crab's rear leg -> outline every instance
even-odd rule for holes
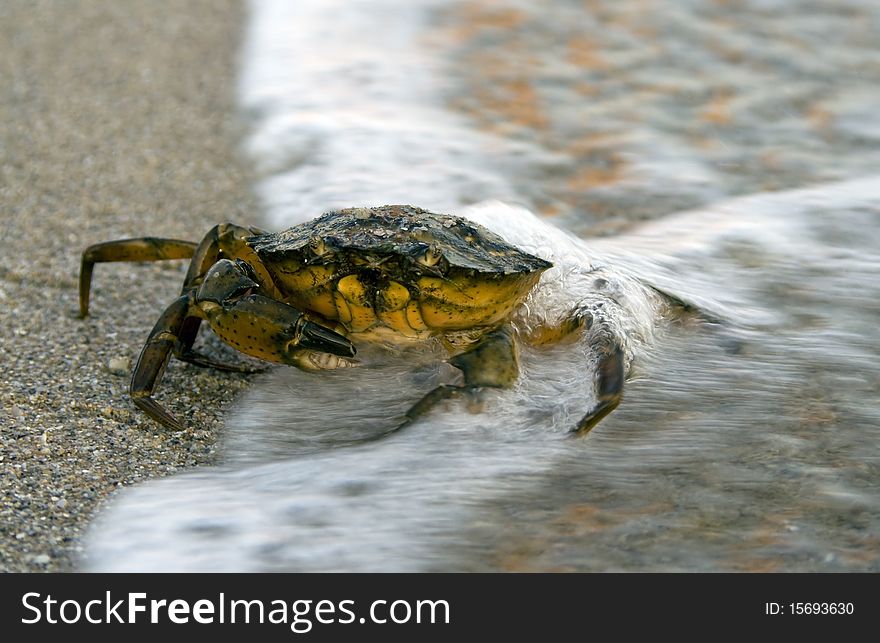
[[[242,259],[253,264],[253,268],[258,274],[264,290],[268,287],[270,296],[278,296],[271,279],[259,260],[244,240],[248,237],[265,232],[259,228],[242,226],[231,223],[223,223],[213,227],[198,244],[175,239],[146,237],[120,240],[91,245],[83,252],[79,285],[80,317],[88,316],[91,278],[95,264],[105,262],[130,262],[168,260],[192,258],[181,292],[185,294],[196,286],[208,271],[221,257]],[[257,372],[263,369],[238,364],[228,364],[214,360],[192,349],[201,323],[200,317],[190,316],[181,322],[173,352],[178,359],[199,366],[228,371],[250,373]]]
[[[524,339],[529,345],[540,346],[575,342],[587,332],[590,349],[599,354],[595,378],[596,405],[569,431],[573,435],[584,436],[604,418],[619,406],[622,399],[626,373],[625,354],[615,333],[606,320],[606,315],[603,311],[606,305],[616,305],[604,300],[587,300],[557,323],[538,325]]]
[[[618,345],[614,345],[607,349],[603,350],[598,363],[596,379],[596,389],[597,405],[583,417],[572,431],[574,435],[582,436],[587,433],[618,406],[622,399],[625,375],[624,352]]]
[[[80,317],[88,317],[91,281],[95,263],[109,262],[133,262],[171,260],[191,258],[201,266],[204,262],[203,257],[198,257],[200,248],[206,245],[204,241],[200,244],[176,239],[145,237],[119,240],[95,244],[86,248],[82,256],[79,286]],[[199,366],[210,367],[222,370],[249,373],[261,370],[242,365],[231,365],[215,361],[192,350],[192,346],[196,337],[201,321],[198,317],[187,317],[177,332],[178,340],[174,347],[174,354],[179,359]],[[184,291],[188,288],[185,282]]]
[[[82,254],[79,288],[80,317],[88,317],[90,289],[93,270],[96,263],[111,262],[133,262],[183,259],[193,257],[199,245],[193,242],[174,239],[143,237],[144,238],[126,239],[100,243],[87,247]]]
[[[529,339],[536,345],[569,341],[576,339],[586,333],[591,351],[598,354],[595,377],[596,405],[583,416],[570,433],[577,436],[584,436],[604,418],[619,406],[622,398],[626,374],[625,354],[615,330],[608,324],[607,306],[617,305],[605,300],[587,300],[556,326],[538,329]]]
[[[596,404],[577,424],[570,432],[574,435],[581,436],[585,435],[610,413],[618,407],[622,399],[625,377],[625,354],[601,313],[606,303],[596,302],[592,304],[593,312],[588,311],[589,302],[585,302],[579,309],[566,316],[562,322],[554,325],[538,326],[528,337],[528,342],[533,345],[547,345],[574,341],[583,333],[589,333],[590,349],[599,353],[595,379]]]

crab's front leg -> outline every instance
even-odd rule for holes
[[[505,325],[485,336],[466,351],[450,358],[449,363],[462,371],[464,378],[464,386],[441,385],[426,394],[406,412],[406,422],[398,428],[402,428],[423,415],[439,402],[467,391],[474,391],[482,387],[499,388],[511,388],[519,375],[519,364],[518,351],[512,329]]]
[[[596,322],[590,312],[581,312],[573,315],[560,325],[538,329],[529,339],[533,343],[538,344],[562,341],[581,332],[589,332],[590,348],[599,353],[595,379],[596,405],[581,418],[571,433],[580,436],[585,435],[621,403],[625,378],[625,365],[624,352],[604,322]],[[465,391],[473,391],[483,387],[500,388],[512,388],[520,372],[517,346],[512,330],[507,326],[503,326],[485,337],[468,350],[448,360],[463,372],[465,382],[463,386],[442,385],[427,393],[406,412],[407,419],[402,428],[422,416],[440,401],[454,397]]]
[[[135,405],[157,422],[175,430],[182,430],[184,426],[151,397],[160,381],[171,353],[180,340],[181,332],[192,308],[192,295],[186,295],[178,298],[164,311],[152,330],[138,358],[130,384],[130,395]]]
[[[170,356],[186,338],[182,337],[192,320],[207,320],[216,334],[239,351],[257,358],[280,363],[301,366],[315,354],[331,354],[342,360],[353,358],[356,351],[350,341],[335,332],[306,319],[302,312],[280,301],[255,293],[260,285],[250,277],[254,274],[244,262],[221,259],[210,268],[198,289],[192,288],[177,299],[166,309],[152,330],[134,368],[130,389],[131,396],[135,404],[156,421],[172,429],[182,429],[183,425],[152,398]]]

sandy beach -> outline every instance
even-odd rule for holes
[[[245,17],[243,4],[235,1],[118,3],[107,0],[85,0],[77,3],[14,1],[0,5],[0,73],[5,81],[0,97],[1,191],[3,233],[0,237],[0,507],[0,571],[68,571],[76,569],[84,526],[102,502],[119,487],[211,461],[222,411],[246,385],[246,378],[172,363],[159,395],[191,428],[181,434],[162,430],[134,408],[127,396],[129,369],[150,327],[180,286],[186,263],[98,265],[93,281],[92,316],[84,321],[76,316],[77,280],[81,249],[97,241],[146,235],[198,240],[210,226],[222,220],[254,221],[254,209],[246,166],[238,156],[240,132],[234,113],[234,84]]]

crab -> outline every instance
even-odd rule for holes
[[[88,316],[90,287],[94,265],[101,262],[191,259],[180,295],[165,309],[151,331],[133,370],[129,391],[134,404],[157,422],[177,431],[185,427],[153,398],[170,356],[200,366],[242,371],[241,365],[225,364],[193,350],[194,342],[203,320],[224,343],[251,357],[313,371],[354,366],[357,342],[411,343],[438,342],[449,352],[448,362],[463,372],[463,385],[441,385],[427,393],[411,407],[400,427],[415,421],[443,399],[488,388],[512,388],[519,377],[518,345],[553,343],[592,324],[591,315],[573,312],[561,323],[536,329],[517,327],[515,313],[552,263],[517,249],[492,231],[458,216],[437,214],[405,204],[336,210],[278,233],[230,223],[213,226],[200,243],[153,237],[119,240],[91,245],[83,251],[79,287],[80,316]],[[624,380],[624,357],[620,345],[602,345],[596,373],[596,403],[570,431],[583,436],[620,403]]]

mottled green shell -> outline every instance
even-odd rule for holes
[[[248,239],[248,243],[262,257],[278,260],[278,254],[287,254],[294,258],[307,250],[312,239],[319,238],[337,253],[381,257],[416,257],[432,247],[440,251],[450,267],[490,274],[528,273],[545,270],[551,266],[549,262],[524,252],[509,244],[496,234],[479,225],[457,216],[436,214],[416,207],[405,205],[390,205],[373,208],[352,208],[329,212],[315,219],[279,233],[261,235]]]

